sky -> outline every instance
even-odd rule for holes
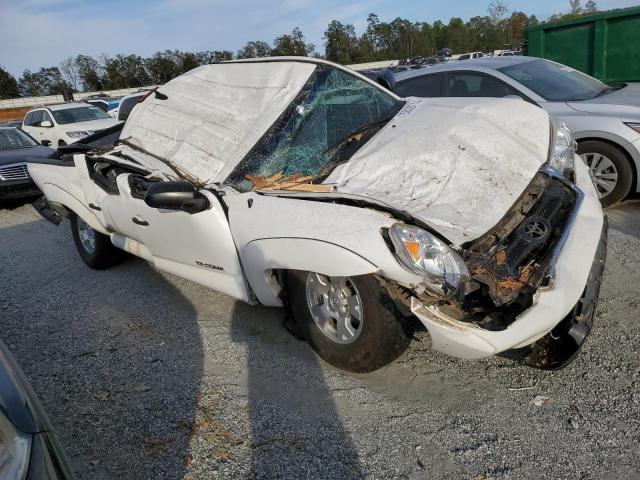
[[[466,0],[451,1],[433,0],[237,0],[231,1],[205,0],[0,0],[0,65],[18,78],[26,68],[36,70],[42,67],[56,66],[67,57],[85,54],[97,57],[102,54],[133,53],[146,57],[159,50],[176,49],[188,51],[219,50],[237,51],[249,40],[263,40],[271,43],[274,38],[299,26],[309,42],[314,43],[319,50],[324,51],[322,37],[328,23],[334,19],[355,25],[358,35],[364,31],[368,14],[376,13],[382,21],[390,21],[397,17],[432,22],[439,19],[446,23],[453,17],[467,18],[485,15],[490,1]],[[510,11],[521,10],[540,19],[568,10],[568,0],[505,0]],[[640,5],[640,0],[596,0],[600,10]]]

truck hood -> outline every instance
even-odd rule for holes
[[[578,111],[588,113],[626,117],[640,118],[640,84],[629,83],[625,87],[602,96],[589,100],[574,102],[566,102],[570,107]]]
[[[334,170],[324,183],[333,183],[338,193],[363,196],[406,212],[428,224],[456,245],[483,235],[499,221],[522,193],[547,158],[550,139],[549,117],[545,111],[520,100],[465,98],[416,99],[411,98],[393,120],[347,162]]]

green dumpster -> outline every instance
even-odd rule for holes
[[[527,32],[528,47],[526,52],[530,56],[545,58],[567,65],[606,82],[625,81],[640,81],[640,6],[624,9],[616,10],[530,27]]]

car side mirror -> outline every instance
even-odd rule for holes
[[[203,211],[209,207],[209,200],[203,195],[188,181],[167,181],[152,183],[148,188],[144,200],[147,205],[153,208],[173,210],[181,210],[193,214]]]
[[[43,140],[42,139],[41,144],[44,146],[49,146],[53,143],[49,140],[45,140],[47,139]]]
[[[46,120],[41,122],[40,123],[40,127],[49,128],[53,127],[51,121]]]

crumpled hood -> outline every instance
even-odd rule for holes
[[[456,245],[483,235],[500,220],[528,185],[540,167],[547,159],[550,137],[549,117],[545,111],[521,100],[507,99],[455,98],[421,99],[412,98],[393,120],[347,162],[334,170],[324,183],[334,183],[338,192],[368,197],[409,213],[430,225]]]

